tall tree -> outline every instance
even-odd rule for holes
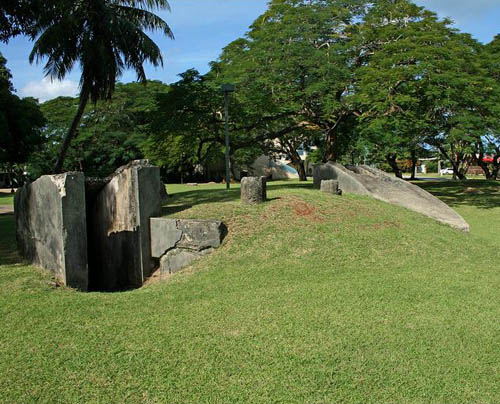
[[[6,65],[6,60],[0,53],[0,164],[4,165],[6,164],[11,165],[17,163],[24,163],[30,154],[45,141],[41,133],[45,122],[43,115],[36,100],[29,98],[21,99],[13,93],[14,90],[11,83],[11,74]]]
[[[406,152],[410,155],[414,166],[419,151],[432,146],[437,148],[446,156],[458,177],[463,179],[474,152],[475,144],[485,132],[485,118],[491,114],[491,98],[495,93],[493,83],[481,63],[481,45],[470,37],[451,28],[449,20],[439,20],[435,14],[406,0],[379,0],[370,10],[360,30],[357,47],[362,62],[356,72],[356,84],[353,98],[361,112],[361,121],[365,135],[379,149],[386,150],[388,160],[396,173],[400,174],[396,164],[396,156]]]
[[[55,10],[50,18],[43,18],[31,27],[31,34],[38,37],[30,55],[31,62],[47,58],[45,69],[47,75],[55,79],[63,79],[77,63],[81,66],[80,92],[79,103],[76,113],[62,144],[54,169],[55,173],[61,171],[68,148],[78,129],[78,126],[89,100],[95,103],[99,100],[106,100],[111,98],[115,88],[116,81],[127,68],[133,69],[137,74],[138,81],[145,82],[146,76],[143,65],[146,61],[155,66],[162,65],[163,61],[160,49],[144,31],[160,31],[172,39],[173,34],[165,21],[153,13],[157,10],[170,9],[167,0],[85,0],[70,3],[65,10]]]
[[[112,100],[88,105],[83,115],[78,131],[67,154],[64,167],[68,170],[80,170],[91,176],[105,177],[121,166],[132,160],[144,158],[142,147],[149,134],[149,123],[156,114],[156,95],[167,91],[170,87],[158,81],[148,81],[146,88],[140,83],[117,84]],[[52,170],[60,145],[71,124],[74,113],[78,107],[78,99],[70,97],[59,97],[41,104],[41,109],[47,120],[42,134],[50,141],[45,144],[43,150],[30,158],[30,170],[34,177],[48,173]]]
[[[300,144],[299,137],[303,137],[305,128],[311,137],[322,137],[325,144],[324,160],[337,160],[346,148],[350,140],[352,106],[346,102],[352,82],[352,55],[350,44],[357,29],[357,22],[363,15],[367,1],[357,0],[273,0],[265,13],[255,21],[246,37],[235,41],[226,48],[217,62],[213,64],[211,75],[219,82],[230,81],[237,85],[238,90],[235,96],[245,107],[248,136],[268,134],[270,139],[277,139],[277,144],[284,135],[288,144]],[[290,143],[291,136],[297,134],[297,139]]]

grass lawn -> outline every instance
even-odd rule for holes
[[[0,205],[13,205],[14,194],[12,194],[9,192],[0,192]]]
[[[500,227],[500,185],[484,181],[418,183],[457,209],[472,226],[471,234],[464,234],[419,215],[369,198],[348,195],[335,197],[313,190],[310,183],[282,182],[269,184],[267,204],[248,207],[240,205],[238,188],[226,193],[222,186],[169,186],[170,199],[164,213],[179,218],[220,218],[228,225],[229,233],[222,248],[188,270],[139,290],[112,294],[94,293],[86,294],[52,286],[49,275],[22,263],[14,252],[13,216],[0,216],[0,403],[163,403],[202,403],[447,404],[496,404],[500,402],[500,251],[495,230]]]

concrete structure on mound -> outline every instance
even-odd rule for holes
[[[339,187],[339,182],[336,180],[322,180],[320,186],[320,188],[322,192],[336,195],[341,195],[341,191]]]
[[[67,173],[62,175],[44,176],[34,182],[19,189],[14,199],[16,227],[16,238],[20,254],[35,265],[51,271],[59,282],[84,291],[88,290],[87,237],[85,214],[85,194],[84,175],[80,173]]]
[[[160,216],[164,200],[167,196],[160,178],[159,168],[150,165],[148,161],[140,160],[120,168],[111,176],[105,179],[85,178],[82,172],[43,177],[17,191],[15,199],[16,231],[19,252],[34,264],[51,271],[62,284],[82,290],[113,291],[142,286],[145,280],[150,277],[161,258],[163,271],[171,273],[190,265],[190,263],[219,247],[226,230],[222,222],[164,219],[150,219]]]
[[[251,204],[262,203],[267,200],[267,182],[265,177],[246,177],[241,180],[241,199],[242,203],[247,204]]]
[[[89,196],[87,214],[89,233],[89,261],[91,286],[100,290],[115,290],[130,287],[140,287],[151,274],[154,268],[154,263],[150,254],[151,247],[149,221],[150,217],[161,216],[161,189],[163,185],[160,179],[159,168],[151,165],[146,161],[135,161],[128,165],[120,168],[111,176],[93,198]]]
[[[404,207],[466,232],[470,230],[469,224],[456,212],[443,202],[421,188],[401,179],[389,175],[384,172],[368,166],[345,167],[336,163],[330,163],[314,166],[314,187],[320,188],[322,180],[337,180],[343,192],[369,196],[385,202]]]
[[[151,236],[151,255],[155,258],[160,259],[160,268],[162,274],[172,274],[190,266],[196,260],[211,253],[220,246],[228,230],[221,221],[199,220],[189,220],[158,218],[150,218]]]

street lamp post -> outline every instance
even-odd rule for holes
[[[226,180],[226,189],[229,190],[230,188],[230,152],[229,129],[229,94],[235,91],[234,85],[230,84],[222,84],[222,90],[224,94],[225,112],[225,158]]]

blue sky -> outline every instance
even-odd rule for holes
[[[172,12],[160,14],[169,24],[174,32],[176,39],[172,41],[158,36],[154,37],[162,50],[165,61],[163,68],[147,67],[148,78],[168,82],[176,82],[178,74],[190,68],[196,68],[203,73],[207,71],[209,62],[216,59],[225,45],[246,33],[249,25],[267,8],[267,0],[170,0]],[[43,75],[43,65],[29,65],[28,58],[32,45],[26,38],[16,38],[7,44],[0,44],[0,50],[8,61],[8,66],[13,74],[13,82],[19,96],[34,96],[42,101],[62,95],[76,95],[79,77],[79,70],[73,71],[64,82],[52,82]],[[500,0],[416,0],[417,3],[437,12],[442,17],[451,17],[462,31],[468,32],[483,42],[489,42],[500,30]],[[127,82],[135,80],[133,72],[126,72],[120,81]]]

